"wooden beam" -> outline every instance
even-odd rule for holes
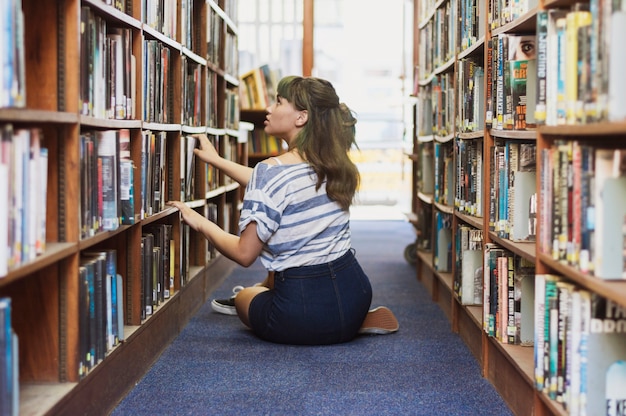
[[[304,0],[303,21],[303,38],[302,61],[302,68],[303,76],[311,76],[314,63],[314,44],[313,40],[314,30],[314,0]]]

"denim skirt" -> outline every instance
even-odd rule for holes
[[[343,256],[328,263],[294,268],[275,273],[273,289],[261,293],[253,298],[249,308],[249,321],[254,334],[267,341],[283,344],[320,345],[348,342],[355,337],[370,307],[372,296],[372,290],[370,282],[357,260],[352,250],[348,250]]]

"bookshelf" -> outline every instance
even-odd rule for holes
[[[0,212],[3,255],[0,259],[0,298],[10,299],[11,325],[19,341],[18,362],[19,385],[10,385],[18,398],[19,414],[107,414],[143,375],[233,266],[201,237],[180,222],[178,212],[164,204],[168,200],[181,199],[228,230],[236,228],[241,189],[220,173],[192,160],[193,134],[207,134],[224,156],[246,164],[246,132],[239,129],[239,123],[236,0],[121,1],[65,0],[54,2],[15,0],[3,3],[3,16],[8,16],[16,37],[14,50],[5,36],[0,37],[15,62],[14,84],[22,88],[15,93],[3,84],[0,116],[2,135],[1,168],[12,175],[1,175],[0,192],[10,200],[9,209]],[[115,273],[107,269],[95,278],[102,286],[88,298],[82,292],[92,282],[83,275],[88,252],[116,251]],[[16,174],[10,157],[21,147],[26,154],[37,146],[46,150],[47,165],[25,177]],[[45,178],[34,193],[19,195],[23,221],[16,220],[16,190],[34,188],[37,176]],[[146,262],[145,235],[163,243],[151,252],[158,261]],[[30,240],[30,231],[16,236],[17,222],[38,231],[38,239]],[[84,344],[96,339],[99,347],[96,355],[85,356]],[[2,371],[16,362],[4,360],[6,340],[0,337],[3,350]],[[168,230],[170,238],[157,239],[158,230]],[[92,316],[87,299],[94,300],[96,311]],[[6,406],[12,396],[3,396],[0,400]],[[133,193],[130,199],[127,187],[131,182]],[[114,143],[106,153],[104,143]]]
[[[272,156],[276,156],[283,152],[283,141],[276,137],[267,135],[264,131],[264,123],[266,114],[266,110],[241,109],[240,114],[241,120],[249,122],[253,127],[248,144],[248,163],[253,166],[260,161],[264,160]]]
[[[623,51],[610,46],[606,24],[623,18],[625,12],[602,2],[529,1],[526,7],[513,8],[509,2],[484,0],[467,1],[441,0],[415,3],[414,51],[415,73],[415,134],[411,158],[414,168],[413,223],[417,231],[417,276],[450,320],[451,328],[461,336],[481,367],[484,375],[496,388],[515,414],[555,415],[576,413],[586,393],[587,414],[613,414],[622,394],[613,392],[605,378],[611,362],[626,359],[624,255],[623,213],[620,202],[626,183],[623,165],[625,123],[619,98],[625,93],[619,77],[610,76],[624,58]],[[563,68],[583,68],[581,73],[558,72],[560,59],[564,60]],[[525,107],[515,88],[525,82]],[[479,248],[470,245],[477,234],[483,235]],[[559,52],[557,39],[563,39],[565,54]],[[586,370],[588,384],[579,376]],[[522,55],[536,49],[535,57]],[[613,88],[619,92],[607,101]],[[525,81],[516,77],[527,71]]]

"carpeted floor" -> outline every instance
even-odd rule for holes
[[[387,305],[394,311],[400,323],[399,333],[382,336],[362,336],[349,343],[322,347],[276,345],[256,339],[235,317],[214,313],[207,301],[145,376],[111,414],[116,415],[337,415],[511,415],[510,411],[490,383],[483,378],[475,360],[458,336],[450,332],[450,324],[416,279],[414,268],[403,259],[404,248],[416,238],[412,226],[406,221],[354,220],[352,224],[353,245],[356,255],[372,282],[374,293],[372,306]],[[237,268],[214,293],[218,297],[230,296],[233,285],[251,285],[263,279],[266,274],[258,262],[249,269]]]

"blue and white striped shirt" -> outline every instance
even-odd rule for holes
[[[261,256],[262,263],[267,270],[280,271],[294,267],[327,263],[342,256],[350,247],[349,212],[342,210],[339,204],[330,200],[327,196],[325,182],[316,190],[317,176],[309,164],[272,165],[265,163],[258,163],[255,167],[245,193],[239,224],[239,228],[242,232],[250,222],[256,222],[258,236],[265,244]]]

